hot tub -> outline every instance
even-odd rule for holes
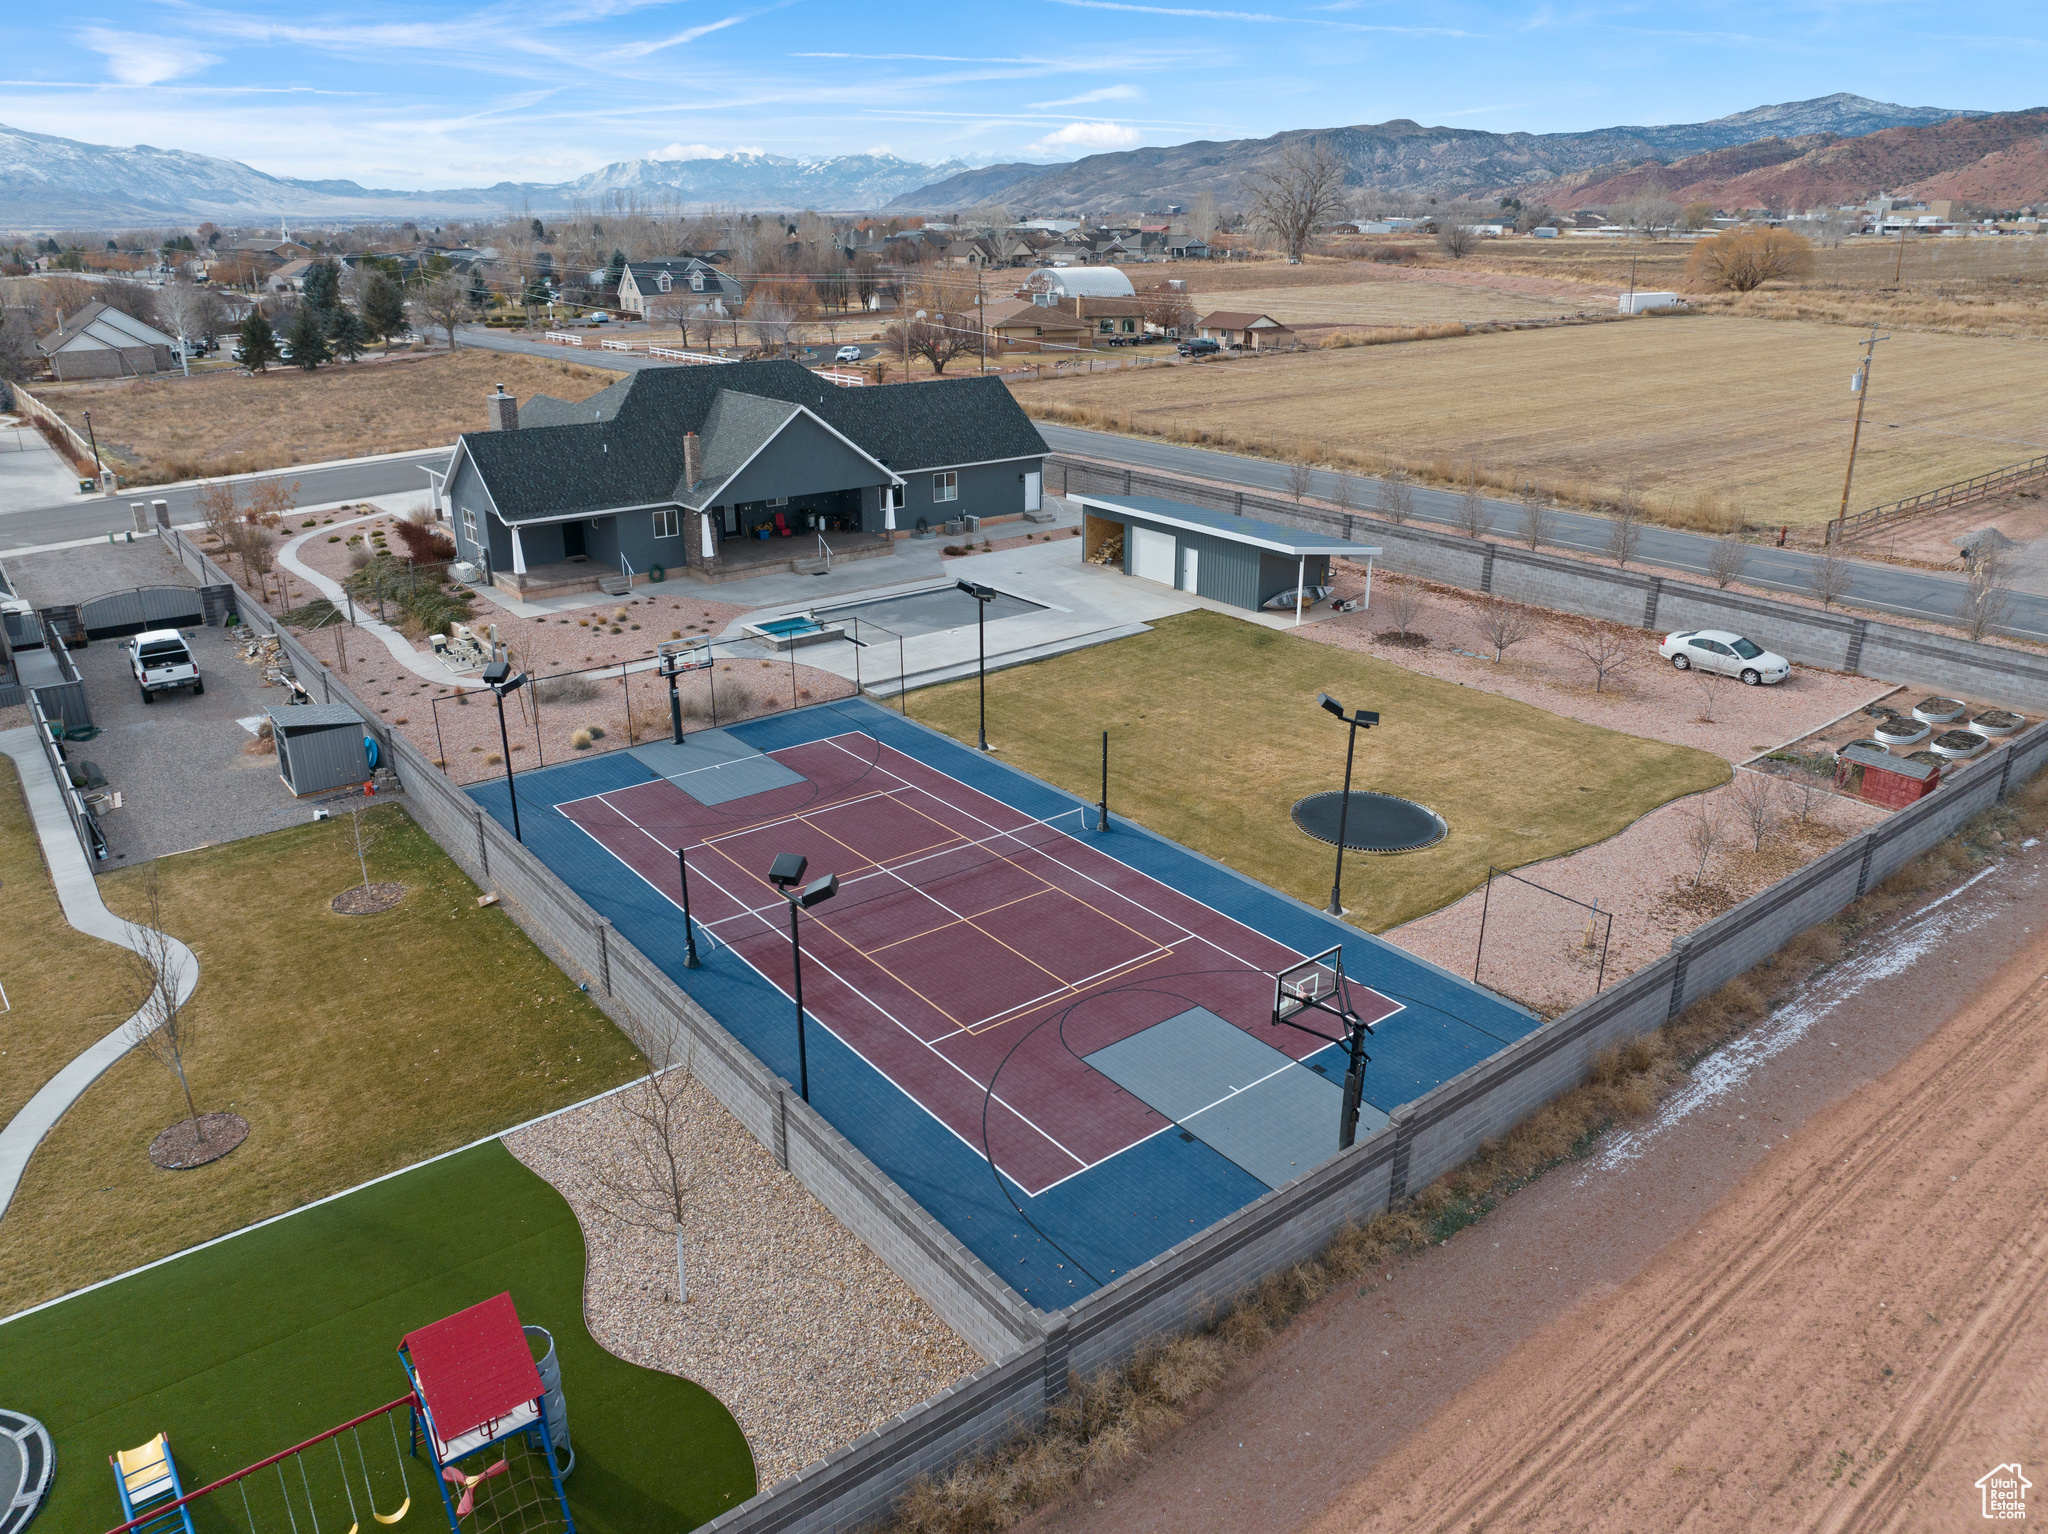
[[[845,631],[840,625],[823,622],[813,615],[806,613],[775,618],[743,626],[743,633],[776,650],[789,650],[842,638]]]

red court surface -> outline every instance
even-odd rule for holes
[[[557,805],[560,812],[681,908],[676,848],[688,857],[692,917],[787,996],[792,988],[788,906],[764,875],[779,852],[807,856],[810,880],[837,873],[840,893],[801,916],[805,1011],[1033,1196],[1170,1126],[1168,1121],[1084,1062],[1083,1056],[1199,1005],[1298,1060],[1324,1046],[1306,1034],[1270,1026],[1274,971],[1305,956],[1091,847],[1078,810],[1044,823],[860,732],[771,753],[807,780],[709,808],[663,779]],[[1370,1022],[1399,1010],[1396,1003],[1354,982],[1353,1003]]]

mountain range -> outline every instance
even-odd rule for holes
[[[492,218],[523,209],[552,214],[620,192],[656,202],[672,200],[695,205],[732,203],[749,209],[872,209],[903,192],[969,170],[961,160],[926,165],[885,154],[855,154],[814,161],[752,152],[689,160],[640,159],[616,162],[572,181],[557,183],[501,182],[491,186],[415,191],[363,187],[352,180],[307,180],[270,176],[238,161],[146,145],[123,147],[97,145],[0,126],[0,227],[34,232],[64,226],[209,219],[234,224],[294,219]]]
[[[647,201],[749,208],[948,213],[994,202],[1037,213],[1155,210],[1206,192],[1234,201],[1246,180],[1298,145],[1320,140],[1343,158],[1349,186],[1406,196],[1491,197],[1512,192],[1561,204],[1599,205],[1657,187],[1683,200],[1806,205],[1889,190],[2009,205],[2048,200],[2048,112],[1997,113],[1892,104],[1840,94],[1759,108],[1701,123],[1535,134],[1429,127],[1405,120],[1098,154],[1065,164],[923,164],[881,153],[812,160],[746,152],[692,160],[626,159],[561,184],[524,182],[422,191],[367,188],[351,180],[306,180],[268,175],[240,162],[175,149],[97,145],[0,126],[0,227],[35,233],[70,226],[212,220],[225,223],[499,217],[511,210],[550,214],[619,194]]]
[[[1806,101],[1766,106],[1698,124],[1617,127],[1572,133],[1534,134],[1428,127],[1403,118],[1379,124],[1289,131],[1259,139],[1198,142],[1093,155],[1053,169],[1011,164],[971,169],[897,197],[891,207],[928,212],[957,211],[991,199],[1040,212],[1154,209],[1208,191],[1228,201],[1246,180],[1297,146],[1319,140],[1343,159],[1348,185],[1402,196],[1493,196],[1530,185],[1557,185],[1602,169],[1670,162],[1754,143],[1826,134],[1830,141],[1886,131],[1911,131],[1992,114],[1954,109],[1900,106],[1843,93]]]

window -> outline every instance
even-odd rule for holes
[[[657,284],[660,292],[667,293],[671,288],[671,277],[667,272],[663,272],[658,275]]]
[[[788,497],[771,497],[766,500],[765,505],[771,508],[787,506],[788,502]]]
[[[1764,653],[1761,648],[1745,638],[1737,638],[1733,644],[1734,653],[1744,659],[1754,659]]]
[[[672,508],[653,511],[653,535],[656,539],[679,537],[679,510]]]
[[[482,541],[479,536],[475,512],[472,508],[465,506],[460,511],[462,526],[467,540],[472,546],[481,547]]]
[[[905,486],[899,484],[887,488],[888,504],[892,509],[901,510],[904,505]]]
[[[949,471],[942,473],[934,474],[932,478],[932,499],[936,502],[950,502],[958,499],[957,471]]]
[[[694,292],[703,292],[705,284],[703,272],[692,272],[691,277],[691,287]]]

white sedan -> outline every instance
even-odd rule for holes
[[[1681,671],[1697,668],[1737,677],[1746,685],[1775,684],[1786,680],[1790,670],[1788,660],[1731,631],[1703,630],[1669,633],[1660,646],[1660,653]]]

